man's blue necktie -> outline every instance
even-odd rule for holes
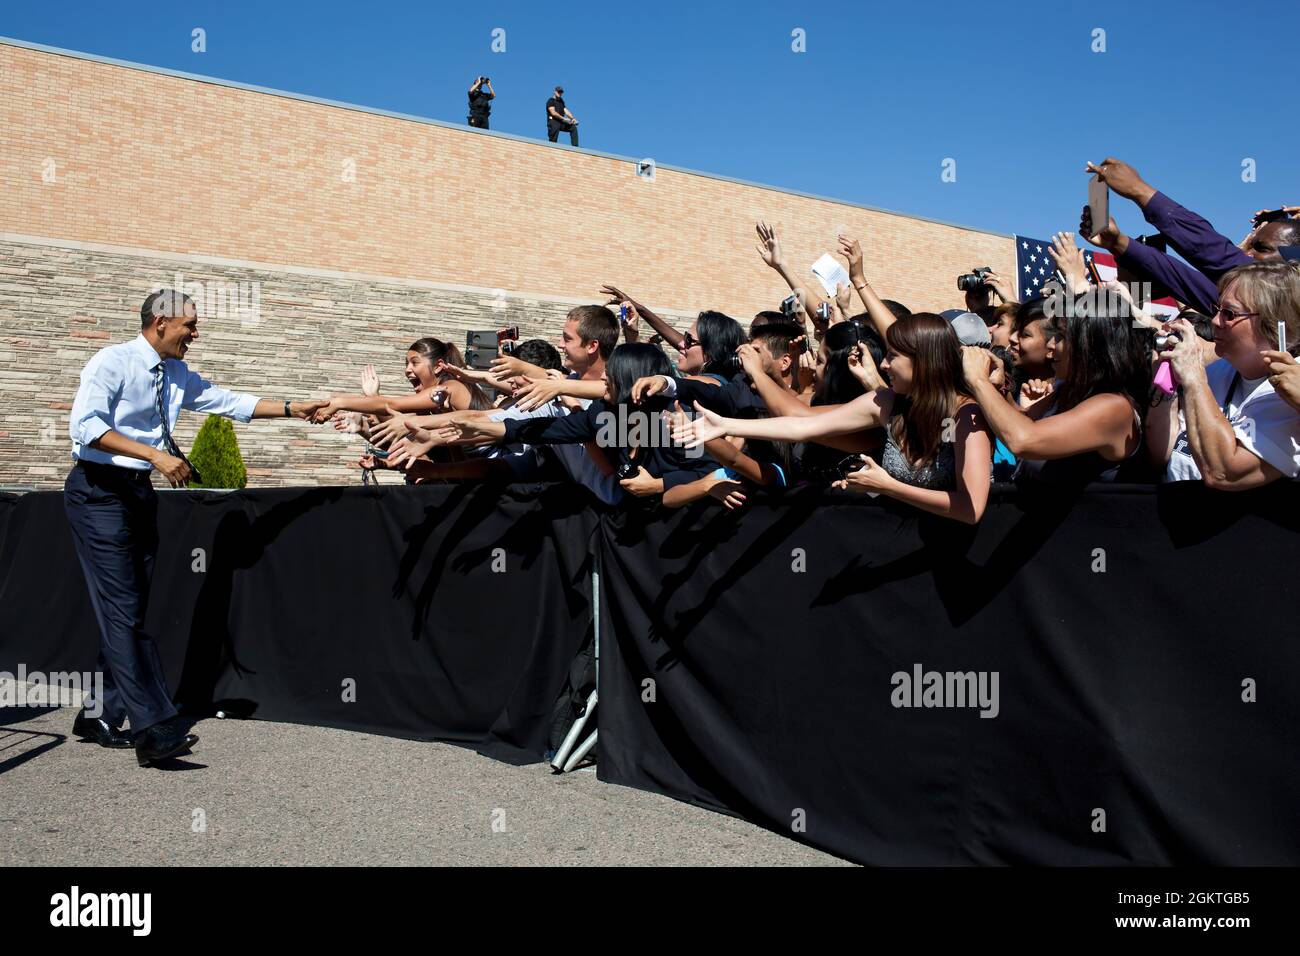
[[[200,473],[183,453],[172,437],[169,426],[165,396],[165,363],[161,362],[155,367],[155,406],[162,423],[162,437],[169,454],[184,461],[190,468],[193,482],[202,484],[202,479]]]

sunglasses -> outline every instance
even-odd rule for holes
[[[1213,318],[1218,318],[1223,317],[1225,324],[1230,323],[1234,323],[1242,319],[1258,315],[1258,312],[1237,312],[1229,309],[1221,308],[1214,313]]]
[[[683,334],[683,341],[682,346],[683,350],[688,350],[702,343],[697,339],[688,331]]]

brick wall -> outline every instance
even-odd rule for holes
[[[260,283],[262,322],[256,325],[207,317],[190,363],[220,384],[275,397],[355,388],[357,365],[374,361],[390,387],[400,386],[400,351],[416,336],[434,334],[462,341],[465,328],[491,326],[506,312],[528,330],[556,336],[563,313],[575,302],[594,301],[600,283],[614,282],[663,312],[686,314],[715,307],[745,320],[786,292],[754,252],[754,220],[777,222],[790,264],[804,270],[845,230],[864,238],[867,269],[881,293],[918,309],[960,306],[953,278],[977,263],[1009,273],[1015,260],[1010,238],[661,167],[652,183],[636,178],[631,161],[511,137],[363,111],[0,43],[0,359],[0,484],[50,485],[66,470],[66,416],[80,367],[98,347],[133,336],[143,294],[181,271],[189,280]],[[355,480],[340,462],[343,439],[284,422],[238,426],[252,484],[293,484]],[[187,415],[177,433],[186,444],[200,421]]]

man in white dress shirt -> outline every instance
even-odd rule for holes
[[[156,645],[143,631],[157,538],[156,499],[149,473],[155,469],[176,489],[199,477],[170,433],[182,408],[248,421],[253,418],[292,417],[309,420],[326,401],[296,402],[266,400],[217,388],[189,369],[183,359],[198,334],[198,318],[192,298],[165,288],[148,296],[141,309],[141,334],[132,341],[103,348],[84,367],[69,421],[74,465],[64,485],[65,508],[100,630],[99,670],[103,675],[103,696],[88,698],[74,723],[74,733],[108,748],[134,747],[141,767],[186,752],[197,740],[180,721],[168,691]],[[130,720],[131,735],[122,731],[123,720]]]

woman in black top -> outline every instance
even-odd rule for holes
[[[965,346],[963,360],[966,378],[991,428],[1020,463],[1016,480],[1081,486],[1091,482],[1142,480],[1145,462],[1136,454],[1142,445],[1142,412],[1150,394],[1152,374],[1147,350],[1133,330],[1131,318],[1119,314],[1098,297],[1080,298],[1068,318],[1056,316],[1049,326],[1049,357],[1058,380],[1054,392],[1024,411],[1011,405],[989,379],[994,364],[987,349]]]

